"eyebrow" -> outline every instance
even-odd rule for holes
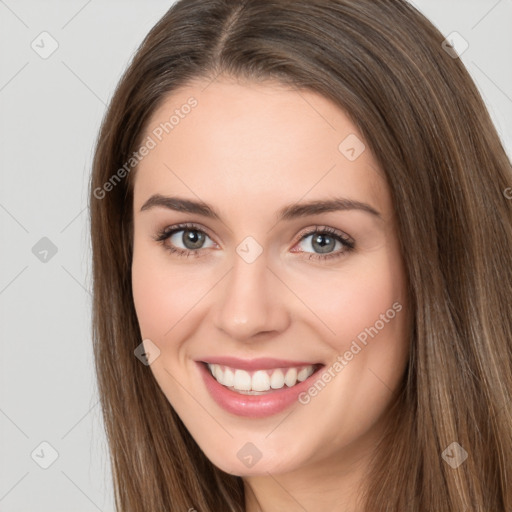
[[[368,213],[382,220],[381,214],[369,204],[355,200],[341,197],[330,199],[314,200],[303,203],[297,203],[288,205],[279,210],[278,215],[278,221],[285,220],[289,220],[324,213],[337,211],[358,210]],[[139,211],[145,211],[156,207],[160,207],[176,211],[197,214],[209,218],[221,221],[221,216],[213,207],[203,202],[184,198],[164,196],[159,194],[154,194],[143,205]]]

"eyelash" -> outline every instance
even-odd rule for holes
[[[315,228],[303,234],[297,243],[302,241],[309,236],[313,234],[326,234],[338,240],[345,248],[335,252],[324,255],[316,253],[311,253],[308,259],[327,260],[336,257],[340,257],[354,250],[355,248],[355,243],[352,239],[338,231],[327,226],[315,226]],[[197,225],[192,223],[185,223],[167,227],[157,233],[154,240],[162,244],[165,249],[180,257],[198,256],[202,249],[194,250],[185,250],[177,248],[171,245],[166,244],[166,241],[174,234],[180,231],[188,230],[200,232],[211,238],[204,230]]]

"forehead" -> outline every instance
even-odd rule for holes
[[[151,149],[138,165],[135,178],[134,201],[136,209],[153,193],[183,194],[188,197],[197,196],[206,202],[223,205],[227,199],[236,206],[235,198],[242,198],[244,207],[267,208],[269,204],[289,203],[305,197],[310,199],[332,195],[346,195],[356,199],[370,201],[383,212],[391,207],[385,181],[374,158],[357,128],[340,108],[326,98],[312,91],[294,90],[277,83],[242,84],[232,81],[216,80],[212,83],[196,82],[172,92],[154,113],[148,123],[144,136],[145,141],[151,140]]]

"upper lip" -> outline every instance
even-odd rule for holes
[[[223,365],[228,367],[250,371],[261,369],[263,370],[270,369],[293,367],[301,367],[315,365],[321,365],[321,363],[317,363],[300,361],[295,361],[280,359],[268,358],[241,359],[233,357],[214,356],[201,359],[198,362]]]

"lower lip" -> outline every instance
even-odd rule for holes
[[[311,384],[311,379],[316,379],[320,370],[315,372],[305,380],[289,388],[286,386],[278,390],[272,391],[267,394],[257,395],[247,395],[238,393],[229,389],[217,382],[208,369],[205,363],[201,362],[197,362],[201,374],[207,389],[214,400],[217,404],[227,411],[238,416],[257,418],[267,417],[278,413],[290,407],[294,402],[298,402],[298,396],[307,389]]]

